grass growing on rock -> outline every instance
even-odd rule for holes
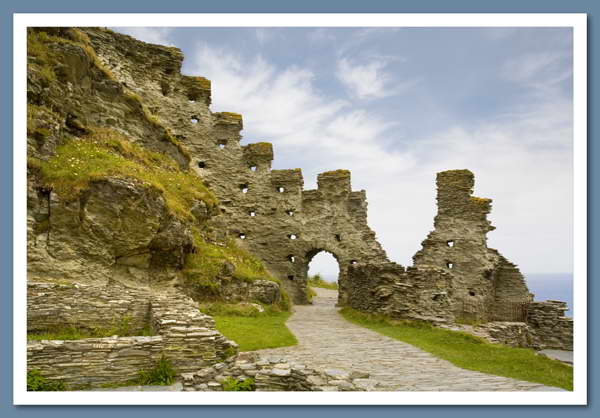
[[[211,243],[206,241],[197,229],[193,228],[192,232],[194,240],[195,252],[188,254],[183,272],[184,277],[189,284],[197,288],[199,292],[211,298],[218,298],[221,285],[219,280],[228,280],[235,279],[246,282],[252,282],[258,280],[269,280],[280,284],[280,282],[267,271],[261,261],[245,250],[237,246],[233,240],[223,243]],[[289,301],[282,288],[282,300],[277,304],[284,310],[289,309]]]
[[[573,390],[573,368],[561,362],[537,355],[532,349],[514,348],[498,344],[491,344],[479,338],[466,333],[440,329],[427,324],[407,321],[393,321],[382,316],[364,313],[347,308],[343,308],[340,312],[342,316],[351,322],[392,338],[411,344],[440,358],[448,361],[461,368],[558,387],[569,390]]]
[[[60,196],[68,200],[77,198],[81,192],[89,187],[92,182],[111,177],[134,179],[146,186],[158,190],[162,195],[171,213],[178,218],[190,220],[194,219],[191,209],[198,200],[204,201],[209,207],[217,206],[217,199],[194,172],[181,170],[175,161],[163,154],[150,151],[129,141],[127,137],[113,130],[96,128],[85,137],[68,141],[56,149],[56,155],[47,161],[38,162],[43,181]]]
[[[122,318],[113,320],[112,324],[104,327],[88,328],[82,328],[70,325],[70,326],[57,327],[43,331],[32,332],[27,335],[28,341],[43,340],[78,340],[88,338],[102,338],[116,335],[121,337],[130,336],[150,336],[155,335],[153,329],[148,325],[141,329],[134,328],[131,323],[131,317],[127,316]]]

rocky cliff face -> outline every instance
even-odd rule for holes
[[[200,298],[221,296],[217,288],[221,279],[239,283],[239,296],[227,291],[227,299],[252,295],[274,303],[280,300],[279,290],[274,296],[271,283],[275,280],[259,261],[231,241],[219,221],[219,202],[199,172],[190,169],[191,151],[177,117],[187,110],[178,104],[202,103],[194,112],[204,118],[214,119],[207,107],[210,101],[210,83],[205,79],[180,75],[182,55],[178,49],[146,44],[104,29],[36,28],[28,31],[28,214],[28,272],[30,281],[76,281],[80,283],[104,283],[110,280],[146,287],[177,286]],[[212,131],[201,124],[197,130],[203,138],[213,136]]]

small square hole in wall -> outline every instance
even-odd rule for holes
[[[203,169],[206,168],[206,163],[203,161],[198,161],[197,165],[198,167]]]
[[[220,142],[219,141],[218,146],[220,149],[224,149],[226,145],[226,142]]]
[[[249,215],[250,217],[254,217],[256,216],[256,212],[254,211],[249,211]]]
[[[254,172],[257,171],[257,167],[256,165],[252,165],[251,167],[250,165],[250,170]]]
[[[281,186],[280,186],[276,189],[279,193],[283,193],[285,190],[285,188]]]
[[[357,260],[351,260],[350,263],[352,265],[356,265],[358,263]]]
[[[294,211],[292,210],[286,210],[286,214],[289,216],[293,216],[294,215]]]
[[[248,184],[242,184],[241,186],[240,184],[240,189],[242,193],[246,194],[249,190],[249,188]]]
[[[470,296],[475,296],[476,294],[473,290],[469,290],[469,292],[468,292]]]
[[[446,266],[449,269],[453,269],[454,267],[454,263],[450,262],[448,262],[447,261]]]
[[[287,259],[291,262],[294,263],[296,260],[295,256],[293,255],[288,255]]]
[[[244,233],[240,233],[239,236],[239,238],[243,240],[246,239],[246,235]]]
[[[454,240],[450,240],[446,242],[447,246],[450,247],[454,247],[455,243]]]
[[[335,237],[336,241],[339,241],[337,242],[341,241],[341,235],[339,234],[335,234]]]
[[[191,122],[192,124],[196,124],[200,121],[199,120],[198,118],[194,116],[194,117],[191,118]]]
[[[289,275],[287,276],[289,280],[294,280],[294,276],[293,275]]]
[[[293,240],[297,239],[297,235],[295,234],[290,234],[288,235],[287,235],[289,239]]]

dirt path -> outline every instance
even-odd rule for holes
[[[383,390],[422,391],[556,391],[561,389],[549,387],[543,385],[461,369],[413,346],[387,337],[349,322],[339,315],[335,306],[338,292],[325,289],[316,289],[317,293],[313,305],[293,307],[295,311],[286,324],[295,335],[300,342],[297,346],[263,350],[258,351],[263,355],[283,356],[294,362],[300,363],[312,368],[329,369],[337,369],[370,373],[370,389]]]

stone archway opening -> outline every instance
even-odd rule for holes
[[[307,276],[309,287],[311,280],[319,280],[331,284],[337,284],[340,276],[340,265],[336,255],[326,250],[318,249],[319,250],[314,250],[308,253],[306,257],[307,263]]]

